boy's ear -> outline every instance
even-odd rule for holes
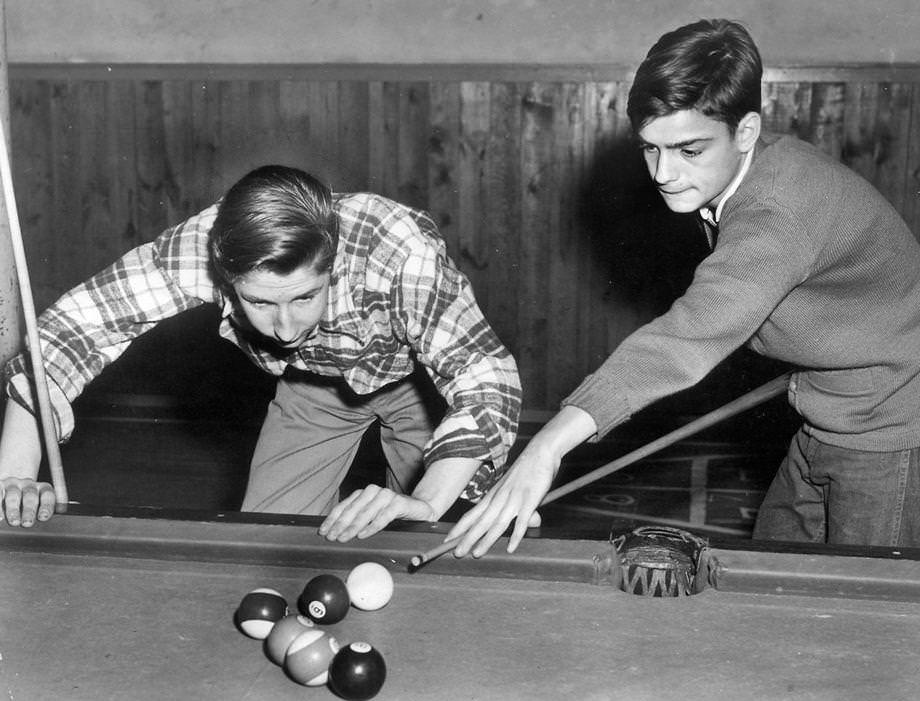
[[[743,116],[739,122],[735,131],[735,141],[738,148],[742,153],[746,153],[753,149],[760,135],[761,127],[761,116],[755,112],[749,112]]]

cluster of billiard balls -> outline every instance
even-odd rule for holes
[[[387,569],[378,563],[365,562],[351,570],[345,581],[332,574],[320,574],[309,580],[297,600],[298,613],[290,613],[286,599],[278,591],[268,588],[255,589],[244,596],[236,611],[236,623],[247,636],[264,641],[265,652],[269,659],[283,668],[294,681],[307,686],[328,686],[337,695],[349,701],[358,701],[373,698],[382,687],[386,676],[386,665],[379,651],[366,642],[355,642],[342,648],[335,638],[317,625],[337,623],[345,617],[351,606],[368,611],[380,609],[390,601],[394,586],[392,577]]]

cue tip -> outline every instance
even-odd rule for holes
[[[459,538],[442,542],[437,546],[429,550],[412,557],[409,564],[409,571],[414,572],[426,563],[450,551],[455,548],[459,540]]]

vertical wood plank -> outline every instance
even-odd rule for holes
[[[360,191],[369,189],[369,175],[368,171],[369,153],[369,96],[367,83],[359,81],[346,81],[339,84],[339,112],[340,116],[337,140],[338,145],[339,177],[336,188],[342,191]]]
[[[587,252],[576,222],[576,188],[571,186],[579,184],[582,168],[582,146],[584,139],[584,87],[576,83],[561,83],[554,88],[553,139],[554,153],[548,167],[552,169],[552,180],[548,185],[553,193],[543,195],[550,200],[550,217],[548,235],[549,276],[548,280],[551,293],[548,297],[546,391],[547,398],[563,397],[575,387],[581,373],[575,362],[582,332],[579,324],[580,308],[580,288],[590,281],[581,277],[583,255]]]
[[[881,84],[879,94],[877,141],[877,159],[876,178],[874,182],[880,191],[905,218],[908,212],[907,203],[906,183],[909,177],[909,151],[911,115],[910,116],[912,90],[910,84],[892,83]]]
[[[490,292],[485,310],[488,318],[495,331],[518,360],[522,336],[519,311],[521,264],[521,240],[527,233],[523,231],[520,199],[521,185],[521,138],[522,102],[519,84],[503,82],[490,85],[489,139],[486,152],[484,185],[486,202],[483,222],[488,242],[483,254],[488,263],[487,273],[482,284]]]
[[[299,80],[285,80],[278,83],[278,132],[275,136],[280,146],[282,162],[314,174],[314,165],[319,158],[314,147],[312,131],[314,120],[310,107],[311,85],[305,81]]]
[[[51,89],[51,130],[50,137],[52,157],[51,178],[54,206],[51,219],[52,229],[47,234],[52,237],[54,250],[52,272],[59,292],[63,292],[82,280],[89,271],[89,267],[84,263],[85,244],[78,226],[80,207],[80,196],[74,184],[77,180],[78,148],[73,134],[79,123],[76,112],[79,88],[77,84],[67,81],[53,82]]]
[[[778,133],[794,135],[804,140],[810,140],[812,133],[812,117],[811,112],[812,84],[782,82],[765,84],[763,88],[762,115],[763,126],[766,130]]]
[[[54,237],[47,234],[54,229],[54,210],[60,206],[56,201],[52,177],[52,164],[56,157],[52,149],[51,102],[51,87],[47,81],[15,81],[11,84],[10,129],[12,171],[26,254],[30,265],[29,271],[35,308],[39,312],[55,300],[60,293],[54,274],[58,267],[57,251]],[[9,283],[15,286],[15,275]]]
[[[480,303],[487,308],[489,301],[489,292],[482,277],[487,264],[482,247],[482,239],[489,234],[484,233],[486,204],[485,175],[489,142],[490,120],[490,85],[482,82],[463,82],[460,86],[460,135],[457,164],[459,209],[460,215],[457,225],[458,263],[471,282]]]
[[[905,178],[904,215],[908,224],[916,237],[920,240],[920,87],[916,83],[911,86],[909,125],[908,129],[909,137],[907,147],[907,160]]]
[[[405,82],[400,87],[398,108],[397,165],[398,173],[397,200],[404,204],[421,209],[428,208],[428,149],[429,115],[429,85],[423,82]]]
[[[844,138],[843,133],[845,98],[846,85],[838,83],[820,83],[815,85],[812,94],[812,143],[824,152],[836,159],[841,159]]]
[[[539,83],[531,83],[524,89],[522,124],[522,203],[521,288],[519,298],[520,328],[523,338],[520,344],[520,364],[526,406],[545,406],[548,400],[546,381],[546,372],[555,370],[548,367],[548,325],[547,312],[550,293],[547,284],[549,276],[549,257],[547,253],[552,214],[552,202],[555,195],[551,161],[554,154],[553,129],[555,114],[554,93],[552,87]]]
[[[844,103],[844,141],[841,153],[841,161],[872,183],[875,178],[879,132],[877,121],[878,99],[878,84],[855,83],[847,86]]]
[[[428,210],[438,227],[452,259],[459,260],[459,242],[458,232],[461,215],[459,203],[460,123],[460,88],[457,82],[441,82],[430,85],[430,119],[428,141],[427,174]]]

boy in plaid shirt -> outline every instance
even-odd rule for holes
[[[468,282],[448,257],[434,222],[424,213],[372,194],[335,194],[310,175],[292,168],[268,165],[244,176],[219,202],[132,251],[57,301],[39,319],[40,335],[59,440],[67,440],[75,426],[71,405],[86,385],[125,350],[132,340],[164,319],[207,302],[222,307],[221,335],[239,347],[259,368],[280,378],[255,450],[242,510],[327,515],[320,532],[336,541],[369,536],[394,519],[437,520],[459,496],[476,501],[501,473],[516,432],[522,395],[516,365],[479,310]],[[55,497],[49,484],[37,482],[41,446],[24,355],[17,357],[6,368],[8,401],[0,452],[0,487],[6,519],[12,525],[28,526],[53,514]],[[386,488],[371,485],[338,502],[338,490],[367,427],[379,420],[382,446],[389,465]],[[447,406],[442,419],[435,421],[423,397],[424,384],[432,382]]]

